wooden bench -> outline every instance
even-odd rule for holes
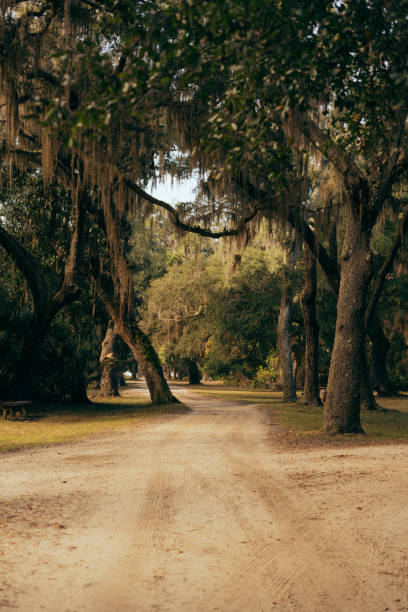
[[[9,417],[14,418],[17,416],[24,418],[26,418],[27,414],[27,407],[33,403],[30,401],[4,401],[0,400],[0,408],[2,409],[3,419],[7,420]]]

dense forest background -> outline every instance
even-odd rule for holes
[[[191,1],[151,2],[57,0],[3,1],[0,8],[0,111],[2,146],[0,214],[0,394],[3,398],[87,402],[87,385],[100,386],[104,395],[117,395],[123,370],[144,374],[153,402],[174,401],[165,378],[184,378],[192,383],[218,379],[261,388],[282,389],[284,401],[296,401],[300,391],[306,404],[324,404],[324,427],[329,433],[361,432],[360,409],[376,409],[380,397],[408,387],[407,248],[405,238],[408,223],[407,188],[407,6],[405,2],[291,2]],[[195,200],[173,206],[148,194],[147,184],[171,179],[175,181],[199,175]]]

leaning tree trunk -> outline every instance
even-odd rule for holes
[[[318,375],[318,358],[319,326],[317,321],[316,310],[317,276],[315,256],[308,245],[304,242],[305,271],[304,286],[301,295],[301,305],[305,328],[305,360],[304,403],[310,405],[321,405]]]
[[[167,403],[178,402],[171,392],[163,373],[162,367],[158,356],[147,335],[138,326],[132,305],[133,299],[133,282],[132,273],[126,259],[127,245],[127,237],[131,230],[130,224],[125,212],[119,213],[115,207],[112,199],[104,201],[103,216],[96,214],[96,219],[101,229],[105,235],[110,256],[109,261],[110,268],[108,274],[103,273],[101,269],[100,252],[90,259],[93,280],[107,309],[110,317],[114,322],[118,333],[131,351],[134,358],[138,363],[144,375],[150,394],[153,403]],[[123,231],[126,226],[129,232]]]
[[[144,375],[150,394],[152,402],[161,404],[179,402],[173,395],[164,376],[161,364],[158,356],[148,337],[138,326],[135,321],[130,321],[128,317],[120,316],[114,320],[120,335],[130,349],[134,357],[139,363]]]
[[[343,245],[341,273],[334,344],[330,366],[324,413],[324,425],[326,432],[334,434],[341,433],[363,433],[360,420],[360,382],[362,374],[362,357],[366,335],[364,318],[366,297],[371,270],[371,254],[369,244],[369,231],[365,229],[358,210],[349,211],[349,218]]]
[[[117,342],[117,332],[112,321],[110,321],[102,344],[100,359],[101,379],[100,385],[101,395],[105,397],[119,397],[118,380]]]
[[[120,303],[121,298],[118,296],[111,276],[100,272],[99,260],[91,260],[93,281],[110,316],[114,323],[118,334],[131,350],[133,357],[137,362],[143,373],[150,393],[152,403],[171,403],[179,401],[173,395],[164,376],[160,360],[149,338],[139,327],[131,310],[124,304]]]

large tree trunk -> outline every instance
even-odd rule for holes
[[[101,377],[101,381],[100,385],[101,395],[107,397],[115,397],[119,396],[118,381],[117,343],[117,334],[112,321],[110,321],[102,344],[100,359]]]
[[[171,403],[179,401],[173,395],[164,376],[160,360],[149,338],[139,327],[132,312],[120,303],[120,298],[116,295],[113,281],[111,277],[101,273],[98,260],[91,262],[94,269],[93,280],[110,316],[114,323],[117,333],[128,346],[142,371],[146,381],[150,394],[153,403]]]
[[[366,335],[364,318],[366,297],[371,270],[371,254],[369,244],[369,232],[365,228],[358,212],[354,210],[349,212],[348,224],[343,245],[341,273],[334,344],[330,367],[324,414],[324,425],[326,432],[334,434],[339,433],[359,433],[363,431],[360,420],[360,382],[362,374],[362,357]]]
[[[177,402],[179,402],[173,395],[164,376],[161,364],[158,356],[148,337],[137,325],[135,321],[130,322],[123,317],[114,320],[120,335],[129,347],[134,357],[140,365],[144,375],[150,394],[153,403],[163,404]]]
[[[308,245],[304,243],[305,272],[304,285],[301,295],[301,305],[305,328],[305,367],[304,394],[303,400],[305,404],[314,405],[321,405],[318,376],[318,357],[319,327],[316,314],[316,304],[317,282],[316,261],[313,253]]]
[[[287,268],[288,270],[283,282],[282,294],[277,329],[277,341],[282,372],[283,401],[288,402],[297,402],[296,388],[293,370],[293,366],[290,343],[290,334],[289,330],[291,318],[292,304],[292,291],[290,285],[289,273],[294,269],[297,257],[297,251],[296,244],[293,243],[287,257]]]

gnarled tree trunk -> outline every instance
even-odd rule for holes
[[[99,261],[90,262],[95,268],[93,278],[96,287],[115,326],[117,333],[128,346],[142,371],[146,381],[150,394],[153,403],[170,403],[179,401],[173,395],[164,376],[161,364],[158,356],[148,337],[139,327],[132,311],[120,304],[120,298],[115,292],[114,284],[111,277],[100,272]]]
[[[118,316],[115,320],[115,324],[121,337],[125,342],[140,365],[142,369],[150,394],[152,402],[161,404],[178,402],[171,392],[163,373],[162,367],[158,356],[148,337],[138,326],[134,320],[129,317]],[[110,316],[115,317],[112,311]]]

